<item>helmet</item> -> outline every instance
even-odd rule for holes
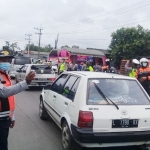
[[[141,63],[136,59],[134,59],[133,58],[132,63],[139,65]]]
[[[4,58],[11,59],[15,57],[13,55],[9,55],[9,52],[7,51],[0,51],[0,58]]]
[[[143,67],[147,67],[148,63],[148,59],[144,58],[141,58],[140,61],[140,65]]]
[[[9,55],[9,52],[7,51],[0,51],[0,58],[8,58],[11,59],[15,57],[13,55]]]
[[[144,58],[141,58],[140,60],[140,64],[141,66],[143,62],[144,62],[148,63],[148,59]]]

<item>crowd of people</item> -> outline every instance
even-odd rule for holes
[[[70,63],[65,61],[65,59],[62,59],[62,61],[58,63],[58,74],[60,74],[64,71],[86,71],[103,72],[118,73],[117,69],[115,67],[107,65],[108,64],[101,65],[98,63],[97,63],[93,66],[92,67],[92,63],[87,61],[88,62],[81,62],[77,64],[78,63],[73,64],[71,61]]]
[[[148,94],[150,97],[150,68],[148,59],[144,58],[142,58],[139,60],[135,59],[127,61],[127,63],[125,65],[125,69],[129,71],[129,76],[137,79],[141,84]]]

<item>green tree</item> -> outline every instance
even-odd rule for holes
[[[40,47],[40,52],[49,52],[54,48],[49,44],[44,47]],[[31,46],[30,47],[29,50],[32,51],[38,51],[39,47],[35,45],[33,43],[29,45]],[[28,45],[26,45],[26,50],[28,50]]]
[[[60,48],[71,48],[67,45],[63,46]]]
[[[53,49],[52,45],[49,44],[45,46],[42,50],[42,51],[49,52]]]
[[[15,54],[15,49],[20,49],[17,44],[17,42],[9,44],[11,43],[9,41],[5,41],[6,42],[4,47],[3,45],[3,50],[5,50],[9,52],[11,54]]]
[[[111,43],[109,47],[110,53],[112,57],[116,60],[118,56],[118,55],[122,56],[126,59],[130,59],[134,58],[138,56],[146,56],[150,55],[150,30],[147,30],[142,27],[143,26],[138,25],[135,29],[135,27],[127,28],[122,28],[117,30],[116,32],[112,33],[111,37],[112,37]]]
[[[79,48],[79,46],[75,45],[73,45],[72,48]]]

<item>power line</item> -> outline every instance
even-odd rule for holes
[[[29,44],[28,42],[28,57],[29,55],[30,43],[31,39],[29,38],[33,35],[31,34],[24,34],[29,37],[27,38],[29,39],[24,38],[27,40],[28,40]]]
[[[75,34],[82,33],[93,32],[97,31],[102,30],[110,29],[122,26],[129,25],[141,22],[150,21],[150,19],[146,20],[148,19],[144,20],[143,20],[130,23],[126,24],[119,25],[115,26],[110,26],[109,28],[109,26],[105,28],[98,28],[91,30],[82,31],[78,32],[71,32],[69,33],[70,32],[66,33],[59,33],[62,34]],[[55,33],[42,33],[45,34],[57,34]],[[145,17],[144,16],[144,18],[145,18]]]
[[[38,32],[40,33],[36,33],[34,34],[39,34],[39,45],[38,54],[38,58],[39,60],[40,51],[40,47],[41,35],[42,35],[41,30],[44,30],[41,28],[33,28],[40,31]]]
[[[102,18],[101,16],[100,18],[95,20],[91,18],[89,18],[93,20],[84,19],[84,20],[81,21],[87,20],[89,21],[85,23],[87,23],[100,20],[105,19],[108,17],[116,15],[119,15],[123,13],[137,9],[148,5],[150,3],[146,3],[150,1],[144,1],[146,0],[142,1],[141,1],[137,3],[135,3],[131,5],[129,5],[125,7],[112,11],[105,13],[101,13]],[[71,26],[75,26],[85,24],[83,23],[76,23],[76,21],[75,21],[68,23],[63,25],[65,25],[65,26],[60,25],[54,26],[49,26],[52,27],[56,28],[59,27],[60,28],[61,26],[61,28],[65,27],[66,29],[66,25],[70,25],[68,26],[70,27]],[[125,11],[123,10],[127,8],[127,9],[131,7],[132,8],[131,6],[137,6],[135,5],[139,6],[140,4],[140,7],[137,7],[133,9],[127,10],[129,11]],[[124,11],[125,12],[120,13],[120,11]],[[119,14],[112,14],[116,12]],[[147,5],[142,5],[141,7],[141,4],[145,4]],[[109,16],[107,16],[108,13]]]

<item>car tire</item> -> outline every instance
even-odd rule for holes
[[[41,98],[39,106],[39,113],[40,119],[45,120],[49,119],[48,118],[48,115],[44,107],[43,100]]]
[[[63,150],[82,150],[82,147],[79,146],[73,138],[71,134],[70,130],[66,121],[64,121],[62,126],[62,130],[61,134],[62,138],[62,144]]]

